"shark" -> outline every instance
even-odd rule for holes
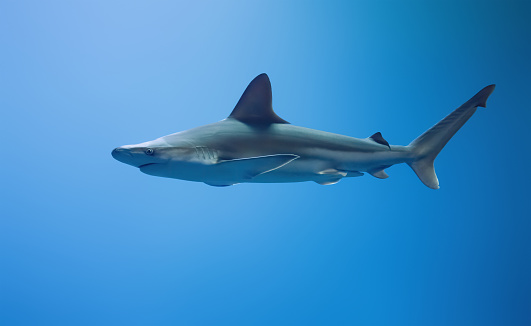
[[[390,145],[379,132],[363,139],[292,125],[277,115],[273,109],[271,84],[268,75],[263,73],[252,80],[228,117],[223,120],[165,136],[138,144],[121,146],[112,150],[112,156],[119,161],[137,168],[148,175],[200,182],[213,186],[223,187],[243,183],[284,183],[312,181],[322,185],[333,185],[345,178],[364,176],[365,172],[379,179],[389,178],[386,169],[396,164],[404,163],[410,166],[423,184],[432,189],[439,189],[439,183],[434,167],[434,160],[447,143],[475,112],[478,107],[486,107],[486,102],[496,85],[486,86],[470,99],[406,146]]]

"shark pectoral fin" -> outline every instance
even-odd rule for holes
[[[218,163],[219,167],[225,170],[224,172],[234,176],[239,179],[244,180],[248,180],[260,175],[277,169],[300,157],[298,155],[290,154],[277,154],[275,155],[270,155],[257,157],[253,157],[229,160],[221,161]]]

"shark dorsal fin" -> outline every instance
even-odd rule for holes
[[[239,100],[229,117],[249,124],[259,124],[264,125],[275,123],[288,123],[288,122],[279,117],[273,110],[272,103],[272,94],[270,81],[268,75],[264,73],[254,78],[248,86]]]
[[[377,143],[384,145],[390,148],[390,147],[389,143],[385,140],[380,132],[378,132],[369,137],[371,139]]]

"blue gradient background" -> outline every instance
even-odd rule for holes
[[[1,207],[0,234],[0,325],[531,325],[531,199],[530,186],[531,3],[527,1],[321,1],[181,1],[1,1],[0,6]],[[489,83],[498,84],[485,109],[480,109],[435,160],[441,187],[437,192],[426,188],[405,164],[388,169],[391,178],[382,181],[370,176],[345,180],[331,187],[313,183],[256,185],[248,184],[225,188],[148,176],[111,158],[110,151],[116,146],[141,142],[226,118],[250,80],[263,71],[271,76],[275,112],[293,124],[363,138],[380,131],[391,144],[407,144]]]

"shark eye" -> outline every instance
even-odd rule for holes
[[[149,148],[145,150],[145,153],[148,155],[153,155],[154,151],[153,149]]]

